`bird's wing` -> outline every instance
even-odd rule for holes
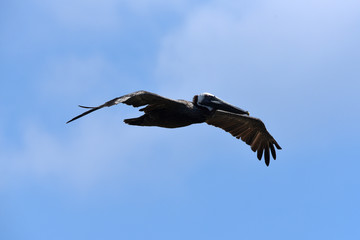
[[[266,164],[268,167],[270,160],[269,148],[275,161],[276,157],[276,152],[274,146],[275,145],[277,149],[282,149],[279,145],[266,129],[264,123],[259,119],[251,117],[245,115],[241,115],[233,113],[220,110],[216,110],[212,116],[207,119],[206,123],[223,129],[231,134],[235,137],[242,140],[247,144],[251,146],[251,148],[254,152],[257,151],[257,156],[260,161],[262,157],[264,151],[265,152],[264,156]]]
[[[147,105],[150,105],[147,107],[155,106],[159,106],[164,105],[169,106],[173,104],[180,104],[177,101],[163,97],[159,95],[150,92],[144,91],[139,91],[132,93],[119,97],[113,99],[99,106],[95,107],[88,107],[79,105],[79,107],[91,109],[75,117],[67,122],[68,123],[69,123],[94,111],[95,111],[104,107],[108,107],[122,103],[136,107]]]

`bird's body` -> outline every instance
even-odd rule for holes
[[[137,118],[131,119],[125,119],[124,122],[131,125],[146,126],[155,126],[167,128],[176,128],[188,126],[192,124],[205,122],[209,114],[208,110],[200,108],[191,102],[183,100],[175,100],[174,104],[166,105],[150,105],[140,110],[145,112],[145,114]]]
[[[135,107],[146,106],[140,109],[145,114],[137,118],[125,119],[124,122],[130,125],[145,126],[155,126],[167,128],[177,128],[186,126],[197,123],[205,123],[221,128],[230,133],[234,136],[241,139],[249,145],[254,152],[257,151],[257,156],[260,161],[264,151],[265,161],[266,165],[269,165],[270,159],[269,149],[274,159],[276,159],[276,154],[274,146],[278,149],[282,149],[275,140],[269,133],[260,119],[250,117],[248,112],[227,103],[209,93],[205,93],[194,96],[193,101],[178,100],[174,100],[163,97],[156,94],[144,91],[138,91],[111,100],[97,107],[89,107],[79,106],[91,109],[66,122],[68,123],[103,107],[109,107],[120,103],[124,103]]]

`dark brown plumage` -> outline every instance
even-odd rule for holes
[[[257,150],[257,156],[260,161],[265,150],[264,156],[266,165],[269,165],[270,161],[269,152],[269,147],[274,160],[276,159],[276,152],[274,146],[275,145],[277,149],[282,149],[279,145],[266,129],[264,123],[259,119],[255,118],[244,115],[235,114],[230,112],[226,112],[221,110],[217,110],[205,122],[209,124],[221,128],[235,137],[242,140],[247,144],[251,146],[251,148],[255,153]]]
[[[162,97],[156,94],[144,91],[138,91],[111,100],[97,107],[89,107],[79,106],[89,110],[75,117],[67,122],[68,123],[104,107],[109,107],[117,104],[122,103],[136,107],[146,106],[140,110],[145,114],[137,118],[125,119],[124,122],[131,125],[146,126],[156,126],[168,128],[175,128],[187,126],[192,124],[205,122],[210,125],[218,127],[228,132],[237,138],[243,140],[246,144],[250,145],[252,150],[257,153],[258,160],[261,160],[263,153],[266,165],[268,166],[270,162],[270,152],[275,161],[276,153],[274,146],[278,149],[282,149],[279,145],[266,129],[264,123],[259,119],[250,117],[248,112],[227,103],[211,94],[206,93],[194,96],[193,102],[182,100],[174,100]]]

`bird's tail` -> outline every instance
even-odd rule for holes
[[[147,126],[145,118],[146,118],[145,115],[143,115],[137,118],[126,119],[123,121],[127,124],[132,125],[143,126]]]

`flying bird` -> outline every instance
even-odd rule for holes
[[[192,124],[205,122],[210,125],[221,128],[235,137],[250,145],[252,150],[257,153],[257,157],[260,161],[264,153],[265,164],[269,167],[270,159],[270,152],[275,161],[276,155],[275,147],[281,150],[280,146],[267,130],[264,124],[260,119],[249,116],[249,112],[228,103],[209,93],[204,93],[194,96],[192,102],[184,100],[174,100],[146,91],[139,91],[119,97],[115,98],[99,106],[95,107],[80,106],[89,110],[75,117],[66,123],[69,123],[92,112],[104,107],[108,107],[122,103],[135,107],[146,106],[140,109],[145,114],[137,118],[125,119],[124,122],[130,125],[145,126],[155,126],[167,128],[175,128],[184,127]]]

